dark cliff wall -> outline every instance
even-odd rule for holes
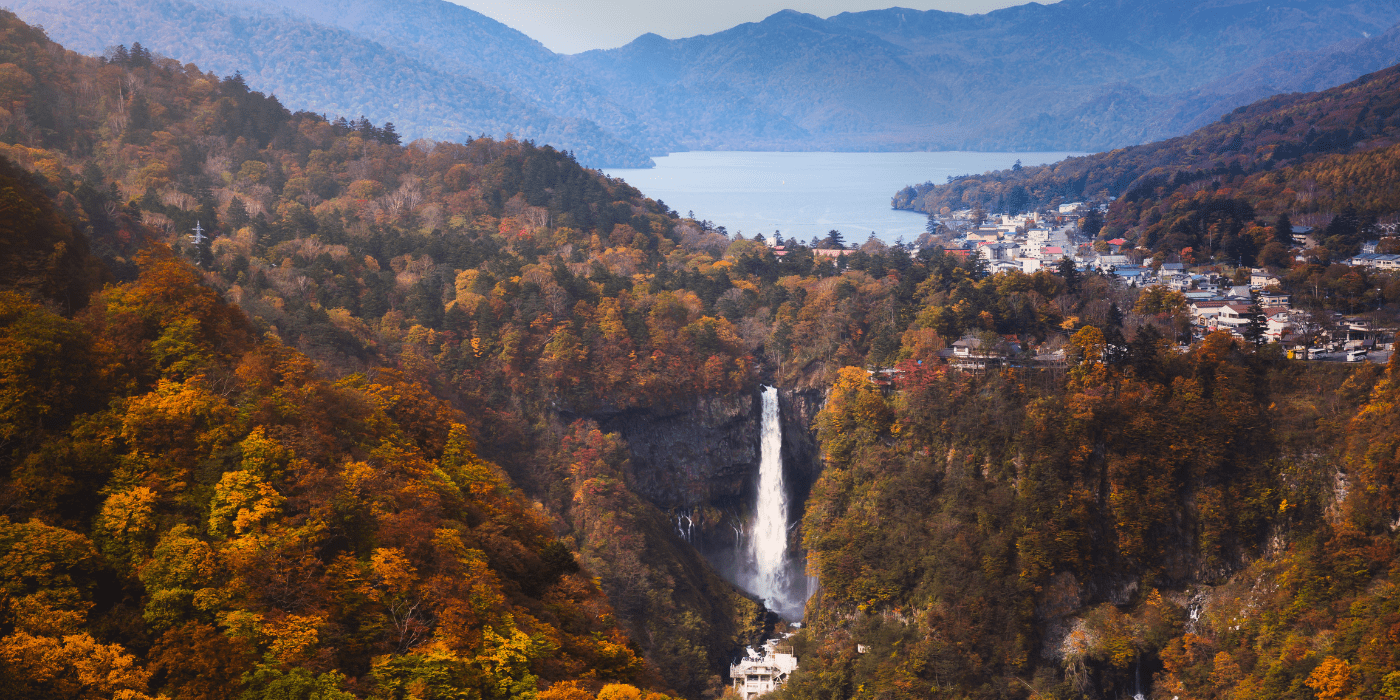
[[[762,399],[757,392],[748,394],[706,397],[689,406],[665,411],[641,410],[590,416],[604,431],[622,434],[630,451],[629,487],[671,518],[672,531],[703,555],[727,580],[739,582],[744,565],[740,534],[751,524],[759,479]],[[782,389],[779,396],[783,433],[784,474],[789,496],[789,524],[801,521],[805,501],[822,468],[812,423],[825,400],[825,392],[813,389]],[[790,551],[799,552],[801,545],[799,528],[791,527]],[[801,555],[794,559],[794,571],[801,575]]]
[[[817,389],[780,390],[780,407],[783,424],[783,453],[786,481],[792,506],[789,513],[791,521],[800,521],[809,492],[821,473],[822,463],[815,433],[815,420],[825,401],[825,392]]]
[[[691,406],[667,412],[631,411],[595,418],[604,431],[620,433],[627,442],[631,456],[629,483],[632,490],[662,509],[669,511],[710,507],[729,509],[740,507],[759,464],[760,398],[757,394],[704,397]]]
[[[628,475],[630,488],[662,510],[680,518],[688,539],[705,549],[721,548],[734,542],[734,528],[749,519],[755,498],[760,463],[761,397],[756,394],[705,397],[689,407],[661,412],[646,410],[591,416],[604,431],[620,433],[630,447],[631,467]],[[820,472],[821,462],[812,425],[825,397],[821,390],[780,390],[785,475],[794,521],[801,517],[801,506]]]

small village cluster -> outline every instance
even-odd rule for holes
[[[1262,332],[1261,342],[1280,342],[1290,359],[1385,363],[1393,349],[1397,328],[1378,325],[1369,318],[1293,308],[1289,294],[1281,291],[1281,278],[1265,269],[1250,268],[1248,284],[1208,267],[1193,271],[1181,262],[1136,261],[1125,249],[1127,242],[1121,238],[1095,242],[1080,235],[1079,222],[1091,205],[1078,202],[1061,205],[1053,212],[1005,215],[974,223],[972,210],[952,212],[947,221],[954,234],[945,253],[965,258],[981,258],[990,274],[1012,270],[1030,274],[1043,270],[1057,271],[1067,258],[1081,274],[1103,273],[1125,285],[1144,287],[1158,285],[1183,294],[1194,339],[1222,329],[1245,338],[1256,319]],[[1054,366],[1064,363],[1063,354],[1023,355],[1019,343],[1008,341],[992,349],[971,335],[957,341],[942,354],[952,366],[975,372],[1008,363],[1029,366]],[[1360,252],[1344,264],[1386,271],[1400,270],[1400,254],[1377,253],[1378,241],[1367,241]],[[1295,229],[1295,238],[1301,250],[1317,246],[1308,228]],[[819,255],[842,255],[852,251],[816,250]]]
[[[1071,258],[1080,272],[1102,272],[1130,286],[1160,285],[1182,293],[1188,304],[1195,338],[1222,329],[1243,337],[1256,312],[1260,315],[1264,341],[1279,342],[1293,359],[1385,362],[1393,346],[1397,328],[1379,327],[1370,319],[1295,309],[1278,276],[1263,269],[1250,268],[1248,284],[1239,284],[1215,271],[1191,272],[1181,262],[1165,262],[1155,266],[1139,264],[1120,251],[1127,242],[1122,238],[1108,240],[1097,247],[1078,236],[1078,220],[1087,210],[1087,204],[1078,202],[1061,205],[1053,215],[1032,213],[999,217],[996,222],[971,228],[954,240],[950,253],[967,257],[975,255],[987,261],[989,272],[1016,269],[1029,274],[1042,269],[1056,269],[1062,259]],[[1400,255],[1376,253],[1379,241],[1366,241],[1360,253],[1347,260],[1345,264],[1384,270],[1400,270]],[[1302,249],[1316,247],[1309,228],[1295,229],[1295,238]],[[956,212],[966,218],[971,212]]]

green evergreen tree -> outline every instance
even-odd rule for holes
[[[1274,226],[1274,240],[1286,246],[1292,246],[1294,242],[1293,239],[1293,229],[1290,218],[1287,213],[1280,213]]]
[[[232,231],[236,231],[247,225],[251,221],[246,208],[240,197],[233,197],[228,207],[224,220],[228,227]]]
[[[1057,265],[1057,273],[1065,280],[1066,286],[1066,290],[1070,293],[1077,293],[1081,276],[1074,261],[1070,258],[1063,256]]]
[[[1262,309],[1256,301],[1248,309],[1246,317],[1248,321],[1240,334],[1249,342],[1257,347],[1263,345],[1266,341],[1266,328],[1264,322]]]

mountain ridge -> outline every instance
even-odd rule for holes
[[[136,3],[129,0],[17,0],[11,4],[19,15],[41,25],[64,44],[94,55],[110,46],[138,42],[157,52],[201,65],[225,75],[241,71],[255,88],[279,94],[293,108],[353,117],[364,115],[375,121],[394,120],[410,136],[463,141],[484,132],[502,137],[507,133],[551,143],[565,150],[573,150],[586,162],[602,165],[645,166],[651,162],[646,152],[585,120],[555,116],[536,102],[464,74],[449,72],[344,29],[301,21],[266,12],[230,13],[228,3],[169,0]]]
[[[1248,81],[1248,72],[1282,49],[1316,51],[1387,32],[1400,20],[1400,9],[1387,2],[1288,4],[1194,2],[1166,11],[1154,3],[1083,0],[1048,5],[1027,4],[976,15],[893,8],[820,17],[787,10],[713,34],[672,40],[650,37],[616,49],[588,51],[568,58],[610,89],[616,103],[636,106],[657,90],[671,97],[672,113],[650,121],[676,121],[735,90],[747,94],[762,113],[793,123],[792,138],[776,138],[712,120],[706,142],[758,143],[778,149],[889,150],[957,149],[1014,150],[1052,147],[1074,150],[1099,150],[1177,134],[1180,120],[1162,119],[1198,98],[1196,91],[1215,80]],[[1257,97],[1262,85],[1250,84],[1257,91],[1213,96],[1206,111],[1230,109]],[[1101,126],[1087,130],[1079,123],[1086,111],[1106,102],[1117,105],[1121,116],[1099,119]],[[1340,64],[1331,77],[1348,79],[1381,66]],[[670,62],[665,84],[648,64],[660,55]],[[1296,35],[1286,47],[1267,39],[1288,32]],[[1400,61],[1400,52],[1386,46],[1380,60]],[[1121,100],[1135,91],[1143,94],[1137,105]],[[1163,123],[1146,130],[1138,124],[1143,121]]]
[[[819,16],[787,9],[716,33],[673,39],[646,33],[622,47],[563,56],[496,20],[445,0],[353,3],[348,0],[184,0],[192,5],[150,7],[125,0],[16,0],[21,15],[44,24],[66,43],[90,52],[131,40],[226,73],[243,67],[255,88],[276,92],[296,107],[383,120],[395,104],[400,127],[411,135],[458,139],[464,134],[512,132],[574,151],[589,165],[644,167],[652,155],[682,150],[1104,150],[1177,135],[1274,91],[1321,88],[1400,61],[1400,42],[1392,41],[1400,7],[1389,0],[1325,0],[1285,3],[1190,0],[1168,8],[1141,0],[1082,0],[1013,6],[978,15],[893,8]],[[192,7],[218,18],[213,23],[189,21]],[[261,58],[248,42],[273,47]]]

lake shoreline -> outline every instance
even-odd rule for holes
[[[676,211],[725,227],[729,234],[772,236],[776,230],[784,237],[807,241],[834,229],[842,232],[848,242],[861,243],[872,234],[888,243],[913,241],[924,230],[925,214],[891,207],[892,197],[904,186],[926,182],[942,182],[948,177],[1008,168],[1019,160],[1028,167],[1082,154],[1066,152],[1034,152],[1028,153],[952,151],[885,152],[823,151],[687,151],[654,158],[657,167],[644,169],[602,169],[605,175],[623,180]]]

